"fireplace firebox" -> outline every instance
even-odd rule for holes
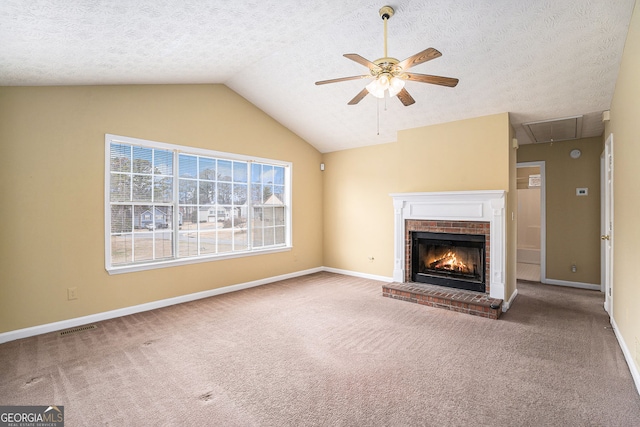
[[[485,271],[485,235],[479,235],[442,233],[436,232],[411,232],[412,247],[411,256],[412,280],[416,282],[427,283],[436,285],[482,292],[486,292]]]

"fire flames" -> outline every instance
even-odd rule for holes
[[[469,267],[463,262],[458,260],[456,255],[453,251],[448,251],[445,255],[440,258],[436,260],[426,264],[430,269],[439,270],[443,270],[464,273],[470,273]]]

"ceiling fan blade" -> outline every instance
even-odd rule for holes
[[[437,50],[433,48],[428,48],[398,63],[397,67],[399,67],[403,70],[407,70],[412,67],[436,58],[440,57],[442,54]]]
[[[438,76],[428,75],[412,73],[404,73],[402,77],[408,80],[439,85],[450,87],[455,87],[458,83],[460,79]]]
[[[412,97],[407,91],[407,90],[403,88],[397,95],[398,99],[402,102],[404,106],[408,106],[413,104],[416,102],[415,101]]]
[[[345,77],[327,80],[315,82],[316,85],[320,85],[339,82],[353,80],[371,78],[373,77],[370,75],[361,75],[359,76],[355,76]]]
[[[371,70],[380,68],[379,66],[357,54],[344,54],[343,56],[369,68]]]
[[[358,103],[369,93],[367,89],[365,87],[363,90],[356,95],[353,99],[348,102],[348,105],[355,105]]]

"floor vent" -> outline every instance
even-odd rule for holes
[[[66,330],[59,333],[60,336],[66,336],[72,334],[89,330],[95,329],[98,327],[95,325],[86,325],[79,327],[75,328]]]

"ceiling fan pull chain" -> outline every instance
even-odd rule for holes
[[[379,115],[380,109],[380,98],[377,98],[376,110],[377,114],[377,134],[379,137],[380,133],[380,113]]]

